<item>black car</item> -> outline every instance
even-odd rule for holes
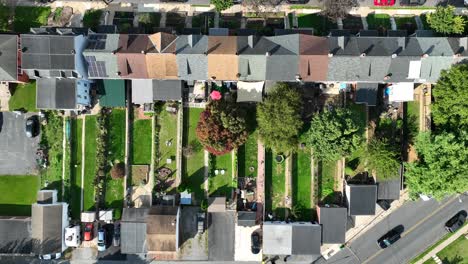
[[[260,236],[257,232],[253,232],[251,236],[251,250],[253,254],[258,254],[260,252],[261,246],[261,240]]]
[[[400,3],[401,6],[421,6],[425,4],[426,0],[401,0]]]
[[[401,233],[403,233],[403,226],[399,225],[388,232],[380,238],[377,241],[378,245],[383,249],[384,249],[390,246],[400,239],[401,237]]]
[[[115,224],[114,227],[113,242],[113,246],[117,247],[120,246],[120,224]]]
[[[39,121],[37,116],[31,116],[26,120],[25,127],[25,132],[27,137],[31,138],[37,136],[39,133]]]
[[[463,210],[463,211],[458,212],[458,213],[446,222],[445,227],[449,232],[455,232],[464,225],[467,216],[467,212]]]

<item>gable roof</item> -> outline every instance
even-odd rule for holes
[[[285,35],[269,37],[265,37],[273,43],[272,47],[269,51],[266,60],[266,80],[284,81],[295,80],[296,76],[299,72],[299,66],[298,62],[299,58],[299,34],[292,35]]]
[[[274,222],[265,222],[263,226],[263,253],[269,255],[320,255],[321,237],[321,226],[319,225],[308,223],[296,223]]]
[[[146,54],[146,62],[148,74],[148,78],[157,79],[177,79],[178,75],[177,62],[175,53],[176,51],[176,42],[177,36],[162,32],[160,32],[149,36],[149,38],[153,47],[150,52]]]
[[[18,39],[17,35],[0,35],[0,81],[16,81],[18,76]]]
[[[322,227],[322,242],[336,244],[345,242],[345,238],[347,223],[347,208],[343,207],[333,206],[318,206],[318,214],[319,222]]]
[[[183,35],[176,39],[176,47],[178,74],[180,79],[185,80],[206,80],[208,75],[207,76],[208,68],[208,60],[206,54],[208,46],[208,36],[200,35]]]
[[[370,185],[352,184],[347,184],[348,189],[346,194],[348,201],[348,207],[349,215],[374,215],[376,206],[377,196],[377,186],[374,184]]]
[[[76,99],[76,79],[68,79],[46,78],[39,78],[36,82],[36,107],[39,109],[64,109],[62,110],[76,109],[77,104]]]
[[[237,44],[237,40],[235,36],[208,36],[208,47],[207,51],[208,63],[208,75],[210,78],[215,77],[216,80],[237,80],[238,78],[236,70],[238,67]]]
[[[43,35],[21,34],[22,61],[22,69],[63,70],[75,70],[75,38],[78,36],[68,35]]]
[[[328,63],[329,59],[328,54],[328,48],[327,46],[328,42],[326,38],[307,35],[300,34],[299,37],[299,54],[300,52],[299,61],[299,74],[303,81],[327,81]]]
[[[422,50],[422,53],[431,56],[453,56],[454,54],[450,44],[448,40],[448,38],[442,37],[426,37],[422,38],[415,38],[418,42]]]
[[[117,56],[115,53],[117,52],[119,45],[119,34],[89,34],[88,37],[88,42],[86,48],[83,53],[88,65],[88,74],[89,78],[119,78],[118,71],[117,60]]]
[[[155,53],[175,53],[176,49],[176,44],[175,40],[177,39],[177,36],[175,35],[163,32],[159,32],[148,36],[150,37],[149,38],[150,42],[154,47],[150,52]]]

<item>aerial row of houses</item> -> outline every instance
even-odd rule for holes
[[[97,34],[83,29],[67,28],[32,29],[30,34],[12,35],[0,35],[0,81],[9,82],[21,82],[36,78],[39,91],[43,87],[51,87],[40,96],[50,99],[38,104],[39,108],[65,108],[72,103],[84,105],[89,104],[88,86],[95,80],[109,79],[132,80],[148,80],[140,84],[150,87],[158,84],[149,80],[171,80],[186,81],[189,85],[196,81],[212,80],[237,82],[272,81],[388,83],[410,82],[415,83],[435,82],[439,78],[441,70],[446,69],[468,57],[468,37],[386,37],[364,36],[339,36],[321,37],[303,34],[296,34],[261,37],[253,35],[239,36],[175,35],[161,32],[153,34]],[[64,103],[60,98],[64,90],[75,91],[76,97],[73,102]]]

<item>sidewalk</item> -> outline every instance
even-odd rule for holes
[[[416,262],[414,263],[417,264],[421,264],[428,260],[438,253],[461,236],[468,232],[468,225],[465,225],[455,233],[446,240],[436,247],[426,254],[423,258]]]

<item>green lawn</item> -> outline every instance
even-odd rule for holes
[[[10,9],[9,7],[4,5],[0,5],[0,31],[8,31],[9,29],[9,25],[8,21],[10,16]]]
[[[113,109],[109,117],[109,160],[113,162],[117,161],[124,162],[125,148],[125,109]],[[111,208],[122,208],[123,204],[124,195],[123,186],[123,179],[112,179],[108,173],[106,178],[106,186],[105,201],[106,207]]]
[[[406,103],[407,109],[406,118],[408,135],[408,139],[410,143],[414,142],[418,134],[419,130],[419,101],[411,101]]]
[[[94,196],[94,181],[96,173],[96,153],[97,123],[96,116],[86,116],[85,133],[85,166],[84,185],[83,210],[86,211],[91,210],[95,207]]]
[[[99,9],[91,9],[86,11],[83,17],[83,26],[89,28],[93,29],[91,30],[96,30],[100,23],[100,19],[102,15],[103,11]]]
[[[192,155],[186,156],[184,154],[183,163],[183,168],[182,181],[191,187],[192,191],[195,193],[196,200],[201,201],[204,197],[204,188],[203,184],[204,180],[204,151],[196,136],[196,128],[200,115],[203,110],[202,108],[184,108],[183,145],[185,148],[191,144],[193,151]]]
[[[47,120],[47,124],[41,126],[41,139],[40,144],[48,149],[48,157],[49,165],[46,170],[41,170],[41,186],[47,186],[47,189],[54,189],[58,191],[58,199],[61,200],[62,196],[62,183],[63,149],[62,143],[63,141],[63,118],[52,111],[46,111],[45,113]]]
[[[27,6],[17,6],[15,9],[15,14],[13,22],[13,28],[16,33],[29,33],[31,27],[38,27],[42,26],[47,25],[47,19],[51,12],[51,7]]]
[[[38,176],[30,176],[4,175],[0,177],[0,193],[2,194],[0,197],[0,215],[17,216],[27,216],[31,215],[31,204],[35,203],[37,199],[37,193],[40,187],[39,186],[40,182]]]
[[[319,201],[326,202],[333,202],[334,198],[333,194],[334,192],[334,178],[336,171],[336,161],[323,161],[318,163],[320,167],[318,181]]]
[[[397,17],[394,17],[396,25],[397,25],[397,29],[402,30],[407,30],[408,34],[413,34],[417,28],[416,22],[414,16],[401,16]]]
[[[32,80],[32,82],[24,84],[18,84],[15,89],[9,101],[9,110],[11,111],[20,109],[24,109],[30,112],[39,112],[36,108],[36,82]]]
[[[293,182],[292,187],[293,201],[295,205],[299,206],[303,211],[301,214],[301,218],[305,220],[311,220],[311,208],[314,207],[311,201],[311,156],[309,150],[301,150],[293,155],[292,172]]]
[[[314,35],[323,36],[328,35],[329,31],[337,28],[337,24],[325,17],[317,14],[299,14],[297,15],[298,23],[298,27],[301,28],[314,28]]]
[[[177,132],[178,120],[176,114],[172,114],[164,110],[162,110],[157,119],[159,126],[159,155],[160,161],[159,166],[164,166],[171,169],[174,173],[177,168],[176,160],[177,148]],[[172,163],[168,164],[166,162],[169,157]],[[165,107],[162,108],[165,109]]]
[[[460,237],[450,244],[437,254],[437,256],[441,259],[443,263],[452,263],[467,264],[468,262],[468,239],[463,236]]]
[[[209,188],[209,194],[217,196],[224,196],[229,199],[231,196],[231,192],[233,188],[238,183],[233,183],[232,176],[232,154],[224,154],[226,155],[219,156],[211,155],[210,173]],[[221,170],[225,171],[224,175],[221,174]],[[215,170],[218,170],[218,175],[215,174]]]
[[[136,120],[133,122],[132,137],[131,147],[132,153],[132,164],[151,164],[151,135],[152,131],[151,126],[151,122],[150,118],[145,120]]]
[[[257,175],[257,169],[258,163],[257,158],[258,152],[257,154],[258,149],[257,140],[257,133],[252,133],[249,137],[245,144],[238,149],[238,177],[251,177],[255,178]],[[255,170],[249,170],[252,166]]]
[[[368,29],[373,30],[380,29],[378,28],[383,27],[387,29],[391,29],[390,18],[390,16],[386,14],[369,14],[367,17],[368,27],[369,25]]]
[[[265,186],[266,210],[272,212],[279,218],[283,218],[285,214],[284,206],[283,204],[285,193],[285,160],[281,163],[276,163],[275,158],[276,154],[271,151],[267,149],[265,159]]]
[[[81,179],[82,157],[82,127],[83,123],[82,119],[72,119],[71,124],[71,160],[70,164],[71,168],[71,199],[70,203],[72,218],[75,219],[80,219],[81,195]]]

